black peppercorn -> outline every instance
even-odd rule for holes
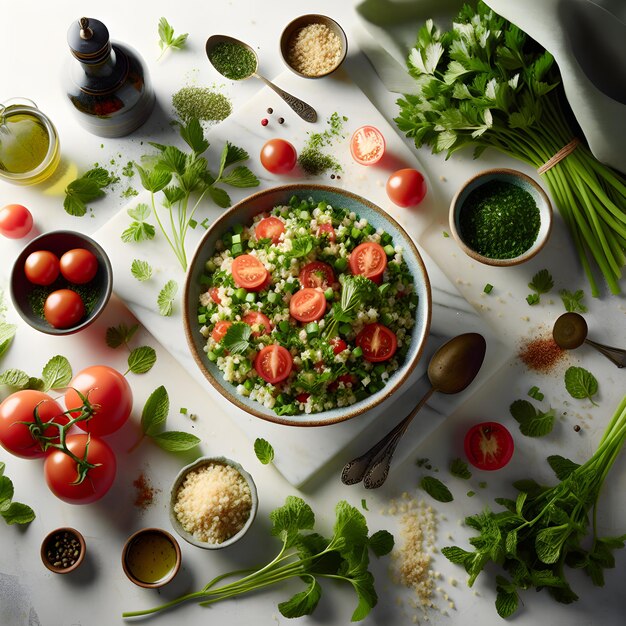
[[[577,432],[578,432],[582,429],[581,428],[577,423],[574,427],[574,431]]]
[[[277,121],[278,121],[278,123],[282,125],[284,122],[285,121],[283,117],[279,117]]]
[[[270,107],[268,108],[267,109],[267,113],[271,115],[273,113],[273,109]]]

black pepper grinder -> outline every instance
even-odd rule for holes
[[[146,66],[140,56],[129,46],[110,40],[109,31],[103,23],[96,19],[83,17],[70,26],[67,37],[72,55],[79,63],[72,62],[69,72],[66,92],[79,122],[89,132],[102,137],[118,137],[127,135],[135,130],[147,120],[153,108],[155,99]]]

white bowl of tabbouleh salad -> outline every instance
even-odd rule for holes
[[[315,185],[293,184],[260,191],[232,207],[211,225],[196,251],[187,275],[184,300],[185,333],[194,359],[209,382],[233,404],[251,414],[273,422],[292,425],[322,425],[340,422],[365,412],[389,397],[408,377],[421,356],[430,325],[431,309],[430,285],[424,264],[408,234],[384,211],[359,196],[337,188]]]

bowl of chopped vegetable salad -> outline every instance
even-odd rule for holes
[[[304,426],[333,424],[363,414],[388,398],[404,383],[421,357],[430,326],[431,296],[427,272],[415,244],[398,223],[380,208],[352,192],[321,185],[291,184],[255,193],[227,211],[209,227],[194,255],[187,274],[184,297],[184,328],[192,355],[207,380],[232,404],[252,415],[281,424]]]

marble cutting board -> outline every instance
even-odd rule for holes
[[[140,195],[93,235],[108,251],[114,270],[114,289],[145,327],[207,391],[205,404],[199,412],[198,428],[203,420],[233,419],[252,441],[260,436],[270,441],[276,452],[274,464],[290,483],[299,487],[347,447],[338,467],[371,444],[408,413],[429,385],[425,373],[430,355],[449,337],[464,332],[481,332],[487,340],[488,350],[484,365],[476,381],[460,396],[434,395],[399,446],[395,464],[405,458],[451,413],[510,358],[512,350],[498,341],[492,331],[421,247],[433,289],[433,310],[431,332],[423,358],[407,382],[397,394],[368,413],[344,423],[317,428],[287,427],[257,419],[229,404],[206,381],[191,357],[184,335],[179,298],[171,317],[159,316],[156,304],[157,294],[168,279],[175,279],[179,286],[179,297],[184,283],[184,273],[160,232],[153,241],[125,244],[119,236],[130,222],[126,209],[150,200],[147,192]],[[275,79],[278,85],[310,102],[318,111],[318,123],[309,124],[301,120],[268,88],[264,88],[244,106],[211,130],[208,136],[211,146],[206,155],[210,164],[215,163],[226,139],[244,148],[254,157],[249,163],[261,181],[261,189],[292,181],[331,184],[360,194],[392,214],[418,243],[422,234],[432,227],[436,216],[442,209],[430,181],[427,197],[417,210],[401,209],[390,203],[385,192],[385,183],[390,173],[402,167],[421,168],[415,156],[358,87],[342,71],[324,81],[307,81],[286,72]],[[344,167],[339,176],[304,177],[302,172],[295,171],[286,176],[275,176],[265,172],[256,158],[264,142],[273,137],[282,137],[292,142],[298,151],[305,145],[308,133],[325,131],[328,117],[336,110],[344,119],[344,136],[336,139],[330,150]],[[386,156],[376,167],[365,167],[353,162],[349,150],[349,138],[354,130],[365,124],[373,124],[384,134],[387,144]],[[149,261],[154,271],[152,278],[142,284],[132,277],[130,267],[134,258]],[[222,210],[207,203],[198,210],[196,218],[199,223],[208,217],[210,223]],[[188,235],[188,257],[205,231],[200,225]],[[256,191],[227,188],[233,203]],[[259,123],[263,117],[270,119],[266,127]],[[279,116],[286,120],[278,125]]]

